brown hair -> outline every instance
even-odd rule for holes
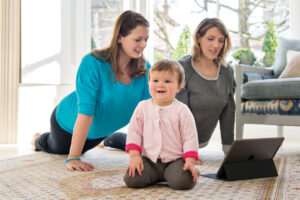
[[[118,61],[120,45],[118,42],[119,35],[124,37],[130,34],[131,31],[140,25],[147,27],[149,27],[148,21],[140,14],[133,11],[124,11],[117,19],[114,28],[112,38],[108,47],[98,50],[91,51],[91,55],[98,59],[102,61],[109,61],[112,66],[112,70],[115,74],[115,78],[114,81],[118,79],[122,73],[118,66]],[[129,75],[132,77],[139,77],[146,74],[147,71],[146,66],[146,61],[143,55],[138,59],[131,58],[129,65]]]
[[[148,76],[148,81],[150,81],[150,77],[152,72],[155,71],[167,71],[173,74],[173,76],[176,72],[178,84],[179,85],[182,87],[184,86],[184,82],[185,78],[184,69],[179,62],[178,62],[174,60],[168,59],[164,59],[155,63],[150,69]]]
[[[230,36],[225,26],[222,21],[217,18],[205,18],[197,27],[193,37],[194,43],[192,50],[192,54],[196,57],[202,55],[202,51],[200,45],[199,43],[198,45],[197,39],[204,36],[208,30],[214,27],[215,27],[222,33],[225,38],[224,44],[219,54],[215,60],[214,59],[215,63],[219,63],[219,62],[224,66],[226,66],[226,62],[225,57],[226,59],[226,54],[230,51],[231,47],[231,41]]]

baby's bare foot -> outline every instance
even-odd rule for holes
[[[36,149],[35,142],[37,138],[42,134],[38,133],[35,133],[31,142],[31,144],[34,148],[35,149]]]

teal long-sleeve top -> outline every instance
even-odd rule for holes
[[[89,54],[83,58],[78,70],[76,80],[76,90],[64,98],[57,107],[56,112],[56,119],[59,125],[66,131],[72,134],[78,113],[94,117],[88,134],[87,139],[96,139],[105,137],[128,124],[137,104],[142,100],[150,98],[147,76],[142,76],[138,78],[133,77],[131,84],[126,85],[114,80],[114,74],[110,63],[106,61],[101,61]],[[150,69],[150,64],[147,62],[146,68]]]

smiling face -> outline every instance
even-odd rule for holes
[[[149,90],[154,102],[158,105],[161,106],[166,106],[170,104],[174,101],[175,97],[176,94],[180,91],[181,87],[178,83],[178,75],[175,71],[174,74],[169,71],[152,71],[150,75],[149,84]]]
[[[131,30],[129,34],[125,36],[121,36],[121,34],[118,39],[118,43],[121,45],[120,52],[121,53],[130,58],[134,58],[136,59],[142,56],[142,54],[147,45],[147,41],[149,36],[149,31],[147,27],[142,25],[138,25],[137,27],[132,30]]]
[[[213,28],[208,29],[206,33],[201,38],[198,34],[197,42],[201,45],[200,46],[203,56],[211,60],[214,60],[219,54],[221,50],[224,45],[225,39],[224,35],[215,27],[211,27]]]

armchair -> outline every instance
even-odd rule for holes
[[[242,139],[243,137],[244,124],[256,124],[277,125],[278,136],[283,136],[283,126],[300,126],[300,78],[279,78],[280,75],[284,70],[287,63],[286,56],[287,50],[300,51],[300,40],[294,40],[282,38],[279,38],[279,44],[276,53],[276,58],[273,67],[269,68],[261,68],[244,65],[237,65],[235,73],[237,87],[236,88],[236,139]],[[300,64],[298,68],[299,70],[300,68]]]

